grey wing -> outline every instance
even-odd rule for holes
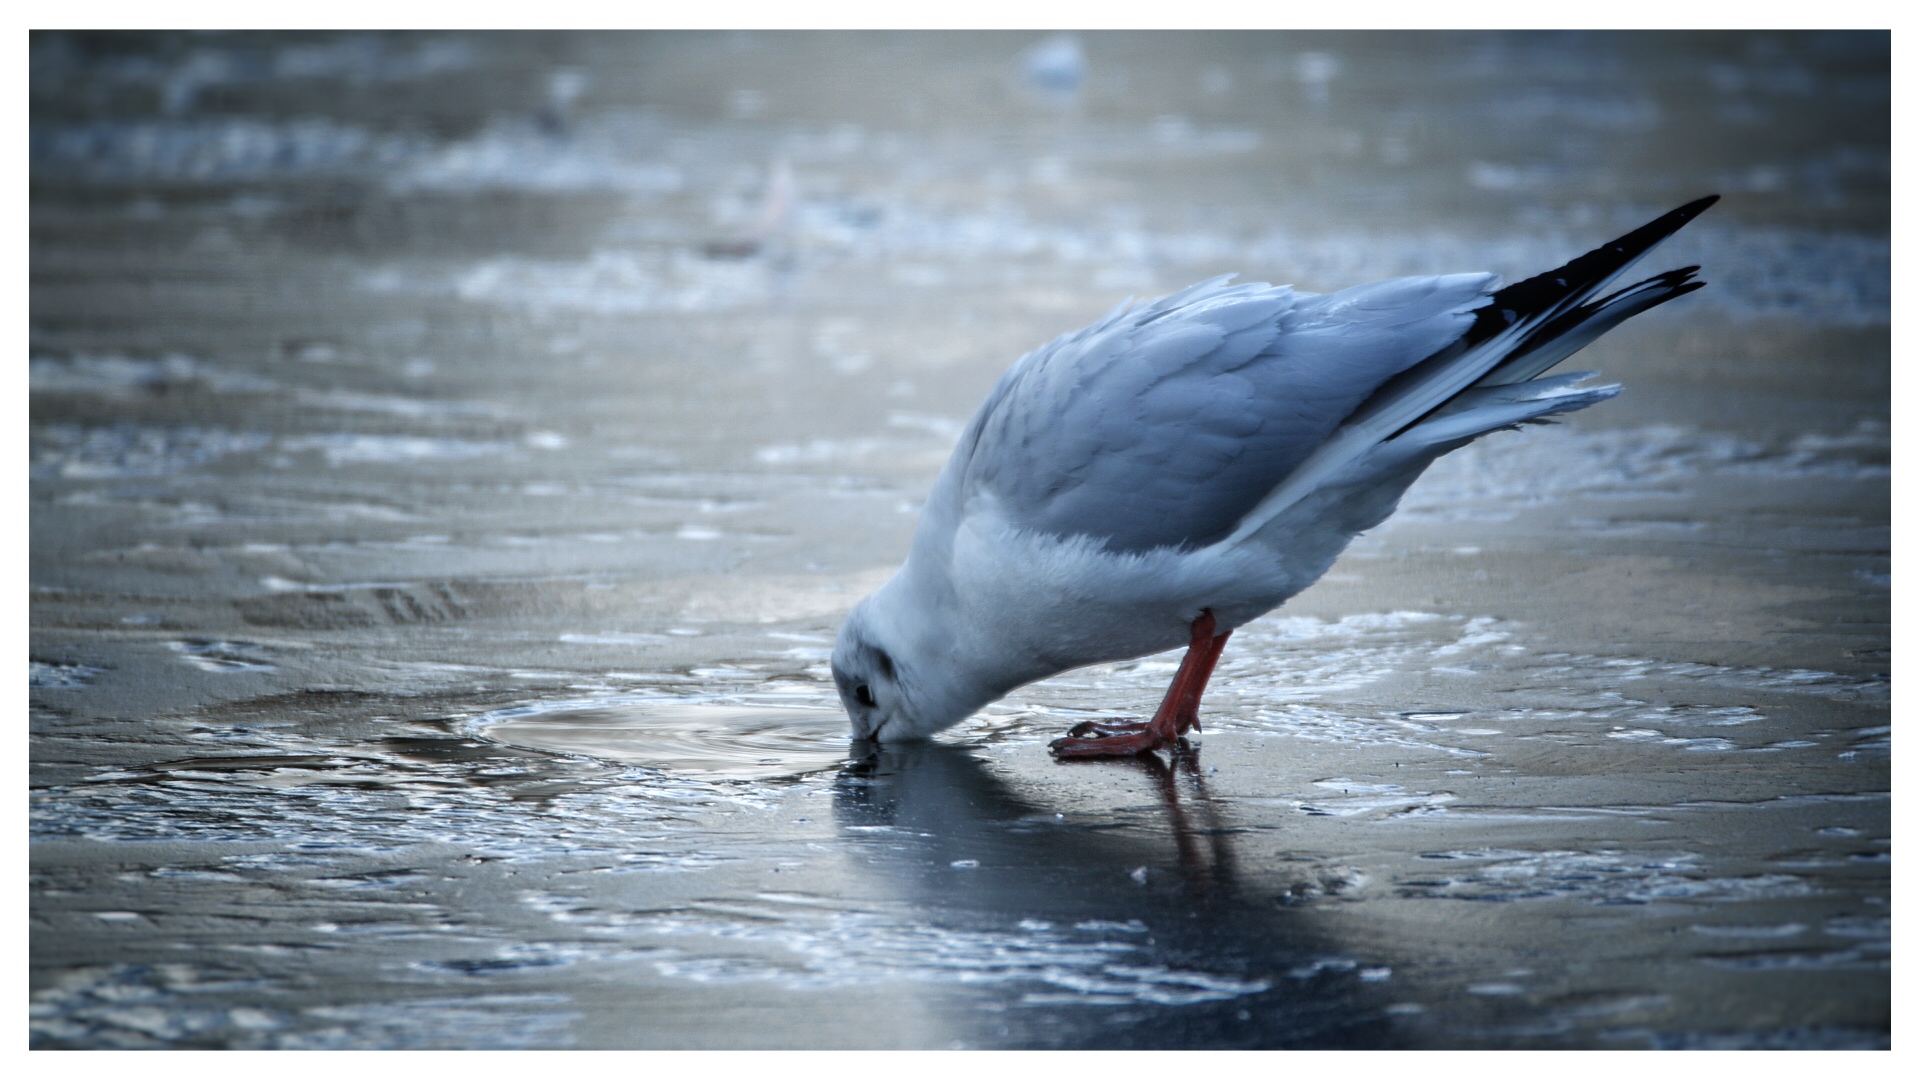
[[[1007,372],[969,426],[956,457],[962,500],[987,494],[1016,526],[1058,536],[1087,535],[1122,553],[1162,546],[1201,546],[1222,538],[1386,380],[1462,338],[1497,281],[1490,274],[1388,280],[1324,295],[1216,279],[1140,307],[1120,309],[1086,329],[1064,336],[1025,357]]]

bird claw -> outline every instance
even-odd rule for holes
[[[1068,736],[1053,740],[1049,745],[1050,752],[1058,759],[1126,757],[1149,753],[1173,742],[1148,723],[1136,722],[1115,723],[1112,727],[1089,721],[1075,726]],[[1084,735],[1083,729],[1106,732],[1098,735]]]
[[[1138,733],[1148,726],[1146,722],[1125,720],[1113,718],[1105,720],[1091,720],[1080,722],[1069,729],[1066,736],[1077,738],[1104,738]]]
[[[1199,731],[1198,706],[1208,678],[1231,632],[1215,635],[1217,623],[1211,610],[1204,610],[1192,623],[1192,640],[1166,696],[1154,717],[1148,721],[1129,721],[1116,718],[1083,721],[1073,726],[1067,735],[1048,744],[1057,759],[1126,757],[1146,754],[1163,747],[1173,746],[1189,731]]]

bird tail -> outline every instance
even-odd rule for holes
[[[1394,458],[1456,445],[1487,432],[1594,404],[1618,394],[1618,386],[1576,389],[1570,385],[1591,373],[1542,380],[1537,377],[1626,319],[1705,285],[1692,278],[1698,267],[1669,271],[1594,300],[1616,279],[1660,243],[1719,200],[1713,194],[1687,204],[1560,267],[1498,290],[1476,313],[1475,322],[1459,340],[1382,384],[1325,442],[1246,515],[1225,544],[1234,545],[1256,533],[1298,501],[1385,444],[1393,444]]]
[[[1702,288],[1707,283],[1693,279],[1700,267],[1692,266],[1667,272],[1614,293],[1598,301],[1583,304],[1541,327],[1507,358],[1475,383],[1477,387],[1508,384],[1532,380],[1629,318],[1675,298]]]

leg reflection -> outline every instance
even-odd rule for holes
[[[1237,878],[1230,830],[1222,825],[1218,806],[1209,794],[1200,760],[1200,748],[1183,738],[1173,742],[1171,762],[1149,754],[1137,759],[1140,768],[1155,780],[1164,805],[1184,880],[1203,898],[1231,889]]]

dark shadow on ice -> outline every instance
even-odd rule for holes
[[[1360,975],[1365,965],[1309,927],[1305,913],[1287,908],[1278,880],[1257,884],[1242,877],[1234,852],[1234,829],[1208,793],[1196,749],[1182,745],[1169,763],[1155,756],[1109,766],[1121,792],[1150,794],[1152,802],[1115,812],[1078,811],[1070,802],[1054,806],[1016,791],[965,745],[928,743],[881,747],[861,743],[835,785],[835,820],[862,864],[935,925],[974,929],[1018,927],[1059,934],[1117,950],[1106,981],[1096,978],[1075,994],[1013,985],[1001,1001],[970,1005],[981,1040],[1004,1046],[1119,1047],[1377,1047],[1397,1044],[1382,1010],[1388,1001]],[[969,1016],[949,1019],[970,1028]]]

